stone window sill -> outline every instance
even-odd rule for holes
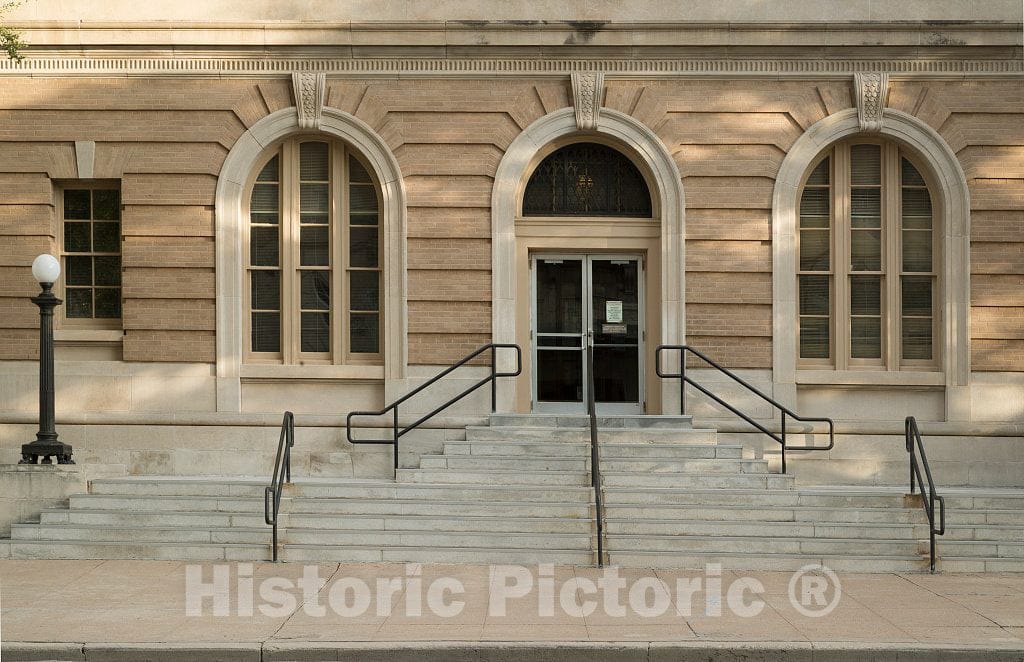
[[[338,380],[375,381],[384,379],[384,367],[379,365],[288,365],[266,364],[242,364],[240,371],[240,377],[244,380]]]
[[[803,369],[796,372],[796,381],[798,385],[849,386],[881,386],[904,387],[940,387],[945,385],[945,373],[935,371],[880,371],[866,370],[842,371]]]

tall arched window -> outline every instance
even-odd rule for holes
[[[800,198],[798,242],[799,356],[801,365],[849,369],[933,369],[939,366],[938,320],[940,235],[936,224],[930,190],[913,158],[894,143],[857,139],[839,143],[820,157],[807,175]]]
[[[613,148],[598,143],[574,143],[557,150],[545,158],[534,171],[527,184],[523,199],[523,216],[613,216],[651,218],[652,214],[651,196],[646,182],[637,167],[625,156]]]
[[[255,362],[287,363],[377,363],[381,362],[380,199],[377,185],[362,160],[339,142],[303,138],[287,141],[267,156],[252,184],[248,208],[246,308],[248,312],[248,360]]]

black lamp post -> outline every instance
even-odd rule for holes
[[[22,458],[19,464],[52,464],[51,457],[56,457],[58,464],[73,464],[71,445],[59,441],[55,426],[54,401],[54,363],[53,320],[54,308],[63,302],[52,293],[52,288],[60,274],[60,262],[54,257],[46,253],[37,257],[32,264],[32,275],[42,287],[41,293],[30,300],[40,308],[40,327],[39,428],[36,440],[22,446]]]

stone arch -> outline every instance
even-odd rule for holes
[[[685,198],[679,171],[669,151],[652,130],[627,114],[607,108],[601,108],[593,131],[580,132],[574,108],[566,107],[539,118],[513,140],[497,168],[491,203],[492,247],[492,334],[495,342],[512,343],[516,338],[516,283],[515,260],[516,234],[515,222],[519,199],[538,154],[554,142],[569,136],[587,137],[595,135],[609,139],[628,148],[651,179],[651,195],[661,221],[662,276],[661,281],[661,336],[663,344],[685,343],[684,272],[684,228]],[[507,411],[512,407],[512,389],[506,383],[499,391],[498,410]],[[672,395],[669,386],[662,393],[663,411],[678,410],[678,395]]]
[[[947,420],[969,420],[970,340],[969,336],[970,200],[965,175],[954,152],[937,132],[917,118],[902,111],[887,108],[883,112],[880,133],[913,151],[929,168],[937,188],[934,192],[939,203],[939,217],[942,228],[942,345],[946,392]],[[774,188],[772,226],[773,278],[773,378],[776,395],[794,405],[796,397],[796,335],[791,332],[796,319],[796,253],[797,212],[801,181],[813,160],[823,151],[838,141],[861,132],[857,110],[850,108],[826,117],[813,125],[790,148],[780,168]]]
[[[242,319],[243,286],[242,243],[244,220],[241,214],[245,184],[262,154],[280,140],[302,131],[296,107],[291,107],[274,112],[257,122],[236,141],[225,160],[219,176],[215,199],[217,320],[216,335],[217,411],[241,411]],[[380,182],[382,198],[382,236],[384,259],[382,271],[382,290],[384,294],[384,369],[385,383],[403,379],[407,370],[406,310],[407,304],[405,252],[406,224],[406,195],[398,162],[382,138],[368,125],[346,112],[324,106],[319,126],[320,133],[345,141],[366,158]]]

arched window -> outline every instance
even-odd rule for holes
[[[933,369],[939,366],[937,301],[941,301],[938,281],[941,231],[936,225],[931,193],[914,159],[893,143],[856,139],[839,143],[820,157],[808,173],[800,196],[798,238],[799,360],[804,367],[820,366],[838,369]]]
[[[645,180],[634,164],[622,154],[608,146],[594,143],[575,143],[559,149],[545,158],[534,171],[526,187],[523,200],[523,216],[613,216],[650,218],[652,214],[651,196]]]
[[[248,360],[256,362],[295,363],[377,363],[381,362],[380,201],[378,187],[361,159],[339,142],[312,139],[289,140],[267,156],[253,181],[248,206],[248,238],[246,245],[247,282],[245,290],[248,325]]]

